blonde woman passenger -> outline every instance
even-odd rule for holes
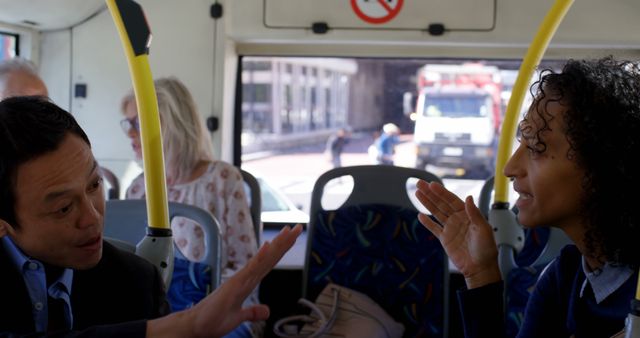
[[[169,201],[193,205],[209,211],[220,223],[223,241],[221,253],[221,270],[223,283],[243,267],[257,251],[257,244],[249,208],[240,171],[232,165],[222,161],[215,160],[212,153],[210,136],[198,112],[192,96],[183,83],[173,76],[155,80],[162,133],[167,182],[167,192]],[[204,233],[200,225],[188,219],[177,217],[172,220],[171,225],[175,244],[180,254],[190,261],[195,262],[201,261],[205,254]],[[141,159],[142,155],[138,114],[134,94],[131,92],[122,99],[121,108],[125,118],[121,122],[123,129],[129,138],[137,159]],[[246,322],[226,337],[250,337],[261,336],[265,322],[251,323]],[[143,173],[130,184],[126,194],[127,199],[145,199],[145,190]],[[246,299],[244,306],[258,304],[257,289]]]

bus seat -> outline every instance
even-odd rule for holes
[[[210,213],[195,206],[174,202],[168,202],[170,220],[177,216],[191,219],[201,225],[204,231],[206,246],[206,254],[201,262],[190,262],[175,248],[174,269],[170,284],[168,288],[167,297],[171,305],[172,311],[178,311],[192,306],[220,285],[221,239],[218,221]],[[110,200],[106,202],[104,228],[104,235],[106,240],[118,247],[131,252],[135,250],[135,245],[146,235],[147,221],[146,200]]]
[[[506,337],[516,337],[524,317],[524,312],[528,298],[539,277],[544,270],[560,253],[563,247],[573,242],[559,229],[548,227],[524,228],[524,245],[520,251],[510,250],[503,253],[510,256],[499,260],[501,271],[505,279],[505,297]],[[488,218],[490,205],[491,195],[493,191],[494,177],[490,177],[485,182],[481,190],[478,205],[483,215]],[[512,211],[517,215],[518,210],[514,207]]]
[[[250,173],[242,169],[240,169],[245,186],[245,190],[247,193],[250,208],[251,216],[255,230],[257,243],[260,247],[260,241],[263,228],[261,217],[262,202],[261,201],[261,191],[260,186],[256,178]]]
[[[494,175],[486,179],[481,189],[480,194],[478,201],[478,207],[479,209],[486,219],[488,219],[492,195],[494,184]]]
[[[120,193],[120,186],[119,181],[116,175],[110,170],[100,165],[99,169],[102,177],[106,180],[108,184],[107,197],[108,200],[119,199]]]
[[[417,219],[418,211],[408,197],[407,180],[413,178],[441,182],[437,176],[422,170],[401,167],[368,165],[336,168],[322,174],[313,187],[307,249],[303,274],[303,296],[308,299],[314,300],[328,282],[333,282],[367,294],[395,319],[405,326],[405,337],[445,337],[448,332],[448,259],[440,243]],[[345,175],[352,176],[354,188],[344,204],[334,210],[325,210],[320,202],[328,181]]]

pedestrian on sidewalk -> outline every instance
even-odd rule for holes
[[[335,134],[331,135],[327,141],[326,148],[325,152],[330,160],[334,168],[342,167],[341,160],[341,155],[347,143],[349,142],[350,132],[349,128],[344,127],[339,129]]]

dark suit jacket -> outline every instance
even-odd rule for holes
[[[104,241],[102,258],[96,267],[86,270],[74,270],[71,298],[73,317],[73,331],[58,336],[114,337],[144,337],[146,326],[146,319],[156,318],[169,313],[169,307],[166,301],[164,286],[158,271],[153,265],[136,255],[120,250]],[[35,326],[33,319],[30,299],[21,274],[15,269],[0,241],[0,337],[9,336],[19,336],[33,333]]]

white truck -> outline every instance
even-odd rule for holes
[[[474,64],[452,65],[430,65],[422,66],[418,72],[418,92],[415,111],[412,117],[415,121],[414,140],[416,147],[416,167],[422,169],[429,165],[444,168],[458,176],[478,176],[484,178],[493,173],[501,118],[501,88],[500,73],[497,67]]]

